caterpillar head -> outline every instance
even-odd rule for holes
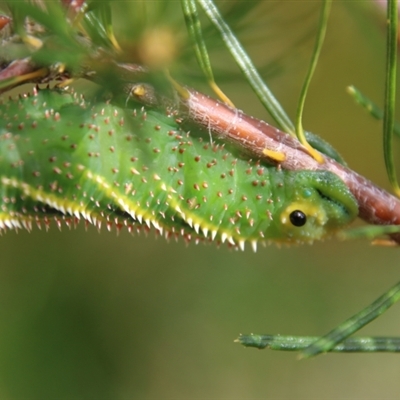
[[[305,171],[290,175],[292,182],[287,185],[287,190],[292,193],[287,193],[287,199],[291,201],[284,205],[280,212],[279,221],[282,235],[289,241],[297,242],[310,241],[328,236],[352,221],[358,216],[358,205],[354,197],[341,179],[334,174],[327,171],[319,172]]]

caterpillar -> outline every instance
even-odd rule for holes
[[[131,102],[124,108],[108,101],[89,101],[75,93],[54,89],[36,89],[32,92],[0,104],[0,231],[23,228],[30,230],[35,223],[48,225],[51,220],[61,223],[82,219],[94,225],[126,226],[129,230],[152,227],[165,236],[181,236],[189,240],[216,240],[243,249],[247,241],[256,249],[258,242],[274,241],[290,243],[302,243],[324,238],[352,221],[358,214],[358,204],[343,182],[335,174],[325,171],[287,171],[261,161],[250,159],[238,149],[215,138],[197,128],[187,130],[177,111],[147,107]]]

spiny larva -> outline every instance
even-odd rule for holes
[[[145,108],[137,103],[123,108],[109,102],[96,101],[90,102],[75,94],[54,89],[35,90],[31,93],[0,104],[0,231],[12,228],[31,228],[33,223],[47,223],[53,218],[59,225],[62,220],[83,219],[98,226],[103,223],[120,227],[125,225],[130,229],[143,225],[154,228],[167,236],[180,235],[186,238],[217,240],[242,248],[248,240],[255,249],[258,242],[272,240],[289,243],[301,243],[323,238],[351,222],[358,214],[357,203],[343,182],[334,174],[324,171],[286,171],[258,160],[251,160],[234,147],[217,140],[211,140],[209,133],[196,129],[186,131],[176,111]]]

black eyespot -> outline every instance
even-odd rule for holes
[[[299,227],[303,226],[306,224],[307,218],[305,214],[301,211],[300,210],[296,210],[292,212],[291,212],[289,216],[291,222],[294,226]]]

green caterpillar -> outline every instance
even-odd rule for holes
[[[152,227],[166,235],[181,235],[186,238],[217,240],[243,248],[246,241],[250,241],[255,250],[258,241],[274,240],[291,243],[310,242],[324,237],[352,221],[358,214],[357,203],[343,182],[331,172],[285,171],[257,160],[250,160],[237,149],[219,141],[211,140],[209,133],[194,129],[191,133],[185,130],[176,111],[145,108],[137,104],[124,108],[105,102],[90,102],[75,94],[53,89],[36,90],[30,95],[24,95],[0,105],[0,230],[15,228],[31,228],[34,221],[47,223],[52,219],[58,222],[82,218],[95,225],[126,226],[130,229],[143,226]]]

